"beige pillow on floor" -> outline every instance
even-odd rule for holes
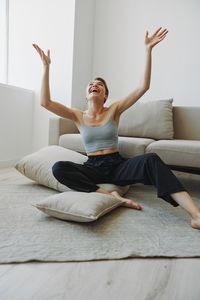
[[[42,201],[36,204],[32,205],[45,213],[56,218],[64,220],[82,222],[89,222],[97,220],[100,217],[106,214],[117,207],[122,205],[122,201],[115,198],[111,196],[104,194],[97,193],[91,192],[93,193],[88,193],[72,191],[68,191],[51,196],[48,197]]]
[[[54,145],[52,146],[48,146],[41,149],[31,154],[24,157],[16,164],[15,168],[22,174],[32,180],[40,184],[59,191],[61,192],[70,190],[69,188],[62,184],[57,181],[52,172],[52,167],[56,161],[71,161],[82,164],[87,160],[87,156],[81,154],[72,150],[67,149],[59,146]],[[120,187],[112,184],[97,184],[108,191],[117,191],[120,195],[124,195],[128,190],[129,186]]]
[[[143,102],[138,102],[130,108],[123,113],[120,119],[119,128],[119,136],[128,136],[148,138],[157,139],[173,139],[174,134],[173,121],[173,107],[172,105],[173,99],[169,99],[167,100],[162,100]]]

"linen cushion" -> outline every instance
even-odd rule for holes
[[[173,140],[165,140],[157,141],[152,143],[146,148],[146,152],[148,153],[153,152],[159,155],[162,160],[168,165],[181,166],[189,167],[200,168],[200,141],[192,140],[181,140],[175,139]]]
[[[200,106],[191,106],[193,107],[185,106],[174,106],[173,109],[174,139],[193,140],[200,140],[200,129],[199,131],[200,125]]]
[[[145,153],[145,148],[151,143],[155,141],[155,140],[147,138],[129,137],[120,136],[119,139],[119,151],[122,156],[126,158],[130,158],[136,156],[136,155],[140,155]],[[82,142],[81,135],[78,133],[70,134],[64,134],[60,136],[59,143],[60,146],[72,150],[77,151],[80,153],[85,154],[85,150]]]
[[[120,120],[119,129],[119,135],[124,136],[142,137],[146,138],[159,139],[173,139],[174,132],[173,127],[173,114],[172,110],[173,106],[172,105],[173,99],[169,99],[167,100],[161,100],[145,102],[138,102],[130,108],[123,113]]]
[[[59,146],[79,152],[79,153],[86,154],[86,152],[83,143],[80,133],[67,133],[69,134],[64,134],[60,136],[59,141]]]
[[[62,184],[57,181],[52,172],[52,167],[56,161],[71,161],[82,164],[87,160],[87,156],[81,154],[77,152],[55,145],[52,146],[48,146],[41,149],[37,151],[22,158],[15,166],[15,167],[20,173],[34,181],[40,184],[59,191],[61,192],[70,190],[69,188]],[[110,192],[115,190],[121,195],[125,194],[128,190],[129,186],[120,187],[112,184],[98,184],[98,186],[103,188]]]
[[[70,221],[85,222],[89,222],[97,220],[100,217],[104,215],[120,205],[122,205],[122,201],[115,198],[106,194],[94,193],[95,192],[89,193],[69,191],[50,196],[38,203],[32,205],[45,213],[56,218]]]
[[[155,140],[147,138],[129,137],[119,137],[119,150],[121,155],[126,158],[131,158],[137,155],[141,155],[145,153],[145,150],[148,145],[155,141]]]

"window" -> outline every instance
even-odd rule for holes
[[[0,67],[0,83],[7,83],[8,63],[8,27],[9,21],[8,14],[9,8],[8,10],[9,4],[9,0],[0,0]]]

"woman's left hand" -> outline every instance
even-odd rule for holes
[[[149,35],[148,31],[146,31],[145,40],[145,44],[148,48],[152,49],[155,45],[162,41],[166,36],[168,32],[168,30],[166,29],[162,29],[162,27],[158,28],[152,35]]]

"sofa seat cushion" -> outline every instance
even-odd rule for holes
[[[156,140],[145,138],[124,137],[119,137],[119,151],[121,155],[127,158],[130,158],[135,156],[136,155],[144,154],[145,152],[145,148],[151,143],[155,141]],[[74,134],[65,134],[60,136],[59,145],[59,146],[75,151],[85,154],[85,150],[82,141],[81,135],[78,133]]]
[[[200,141],[192,140],[181,140],[176,139],[172,140],[164,140],[156,141],[148,145],[146,149],[146,153],[153,152],[159,155],[162,160],[168,165],[181,166],[189,167],[200,168]]]
[[[81,135],[78,133],[72,133],[74,134],[68,133],[70,134],[64,134],[60,136],[59,141],[59,146],[75,151],[81,153],[85,154],[85,149],[82,140]]]
[[[150,144],[156,140],[145,138],[126,137],[119,137],[119,151],[122,156],[126,158],[130,158],[135,156],[138,155],[144,154],[145,152],[146,147]]]

